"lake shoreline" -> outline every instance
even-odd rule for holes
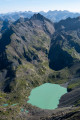
[[[42,85],[37,87],[33,89],[32,90],[29,97],[28,96],[29,100],[26,102],[32,105],[33,106],[40,107],[38,108],[45,109],[56,109],[58,107],[59,101],[62,95],[63,96],[66,92],[67,94],[67,89],[66,88],[61,86],[61,85],[49,83],[44,83],[46,84],[42,84]]]

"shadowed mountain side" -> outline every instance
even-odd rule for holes
[[[49,64],[50,68],[52,68],[54,70],[60,70],[66,67],[70,67],[75,63],[77,63],[80,59],[80,34],[79,36],[80,32],[80,17],[76,17],[78,18],[67,18],[66,20],[62,20],[58,23],[56,23],[54,24],[55,28],[55,32],[52,38],[51,43],[49,54],[48,59],[49,57]]]
[[[6,72],[6,74],[4,80],[5,80],[4,84],[2,88],[5,92],[10,92],[10,86],[9,88],[10,83],[15,76],[14,72],[12,68],[12,61],[10,61],[7,57],[6,49],[8,48],[6,48],[11,42],[11,41],[10,37],[13,32],[13,31],[11,28],[9,29],[3,34],[1,39],[0,40],[0,70],[2,71],[3,75],[5,74],[4,69]],[[2,77],[1,79],[3,79]],[[5,85],[5,89],[4,87]]]
[[[9,64],[10,63],[7,58],[6,50],[6,46],[10,44],[11,40],[10,37],[13,32],[11,29],[8,29],[2,36],[2,38],[0,40],[0,70],[6,68]]]
[[[70,56],[72,55],[70,55],[65,51],[63,51],[60,46],[61,45],[55,45],[57,46],[53,45],[55,46],[51,46],[49,53],[49,57],[48,55],[49,60],[49,64],[50,68],[57,71],[65,68],[66,67],[70,67],[71,66],[73,62],[73,58]]]
[[[69,18],[71,17],[67,18],[66,20],[62,20],[59,22],[54,24],[56,30],[60,31],[63,30],[67,31],[72,30],[76,30],[80,29],[80,17],[74,18]]]
[[[66,107],[71,106],[75,104],[77,106],[79,106],[80,104],[76,101],[79,101],[80,99],[80,88],[78,88],[62,96],[60,100],[59,107],[64,107],[68,106]]]

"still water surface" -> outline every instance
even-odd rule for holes
[[[61,87],[61,86],[57,84],[46,83],[42,85],[33,89],[31,92],[30,97],[29,95],[29,99],[27,103],[29,103],[33,105],[42,109],[54,109],[58,107],[59,101],[62,95],[65,95],[63,94],[67,93],[67,89],[63,87]]]

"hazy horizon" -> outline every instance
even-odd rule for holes
[[[79,7],[80,3],[80,0],[75,0],[77,1],[73,0],[66,0],[68,1],[60,0],[55,0],[57,1],[51,0],[43,0],[45,1],[41,0],[29,0],[31,1],[25,0],[13,0],[15,1],[11,0],[0,0],[0,14],[2,13],[15,12],[23,11],[21,12],[26,11],[30,11],[37,12],[42,11],[46,12],[50,10],[52,11],[56,10],[60,10],[64,11],[62,10],[67,10],[71,12],[76,12],[80,13],[80,5]]]
[[[29,11],[25,10],[27,11],[12,11],[0,13],[1,14],[8,14],[20,12],[33,12],[37,13],[44,12],[46,13],[50,11],[66,11],[74,13],[80,13],[80,12],[75,12],[67,10],[54,10],[42,11],[35,11],[27,10]]]

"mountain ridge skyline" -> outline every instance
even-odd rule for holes
[[[58,22],[63,19],[65,19],[69,17],[74,18],[80,16],[80,13],[76,13],[70,12],[66,10],[62,11],[61,10],[59,11],[55,10],[55,11],[48,10],[50,11],[46,12],[42,11],[38,12],[27,11],[21,12],[23,11],[9,13],[1,14],[0,15],[0,19],[2,20],[6,20],[15,21],[19,19],[20,18],[31,18],[34,14],[38,14],[39,13],[53,22]]]
[[[75,14],[76,13],[80,13],[79,11],[71,11],[66,9],[62,10],[61,9],[59,10],[56,9],[52,10],[45,10],[47,11],[43,10],[36,11],[30,10],[20,10],[16,11],[18,10],[6,12],[0,12],[0,16],[2,14],[3,15],[8,14],[17,13],[28,12],[32,12],[36,13],[45,12],[46,13],[55,11],[60,12],[70,12]]]

